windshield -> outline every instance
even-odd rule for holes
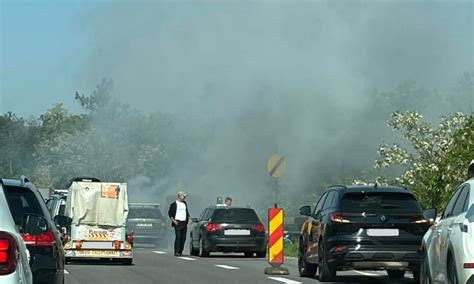
[[[223,222],[230,223],[260,223],[260,222],[254,210],[252,209],[217,209],[214,213],[212,218],[212,222],[225,223]]]
[[[130,208],[129,211],[128,218],[131,219],[164,219],[159,209],[151,208]]]
[[[419,214],[421,211],[420,207],[413,195],[402,193],[390,193],[378,192],[370,193],[364,192],[366,193],[346,193],[341,200],[341,207],[343,211],[348,212],[381,212],[379,211],[397,213],[415,213]]]

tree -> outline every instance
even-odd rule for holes
[[[402,138],[406,139],[406,145],[395,143],[391,146],[384,144],[379,147],[378,151],[379,157],[375,162],[374,168],[387,168],[397,166],[401,173],[395,180],[399,183],[410,186],[421,202],[425,206],[435,207],[439,209],[443,207],[457,184],[452,181],[460,181],[465,177],[458,168],[454,171],[453,167],[460,167],[468,161],[468,156],[474,154],[469,149],[465,156],[454,152],[461,148],[472,149],[472,140],[467,139],[472,133],[472,116],[468,119],[463,113],[456,113],[449,117],[443,117],[438,127],[433,127],[428,123],[423,121],[423,116],[414,110],[405,112],[393,112],[388,125],[401,133]]]
[[[36,121],[23,119],[11,112],[8,112],[0,117],[0,176],[3,177],[18,178],[22,174],[29,174],[35,166],[35,162],[32,158],[34,151],[35,143],[38,139],[38,125]]]

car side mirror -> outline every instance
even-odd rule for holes
[[[311,216],[311,207],[309,206],[304,206],[300,208],[299,211],[300,215],[307,216]]]
[[[437,215],[437,210],[435,208],[431,208],[423,211],[423,217],[427,220],[429,220],[432,224],[435,220]]]
[[[54,223],[57,225],[61,227],[66,227],[70,226],[72,222],[72,218],[71,218],[67,216],[60,215],[56,215],[53,219]]]
[[[191,218],[191,219],[193,223],[197,223],[198,222],[198,218]]]
[[[22,232],[29,235],[41,235],[47,232],[48,230],[48,224],[47,220],[43,217],[39,215],[33,214],[26,214],[23,216],[22,227]]]

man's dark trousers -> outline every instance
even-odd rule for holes
[[[186,238],[187,228],[187,222],[185,221],[178,221],[177,220],[178,224],[174,226],[175,232],[175,237],[174,250],[175,254],[177,253],[182,254],[184,247]]]

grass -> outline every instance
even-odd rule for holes
[[[293,241],[293,243],[286,243],[284,246],[284,255],[290,257],[298,257],[298,242]]]

